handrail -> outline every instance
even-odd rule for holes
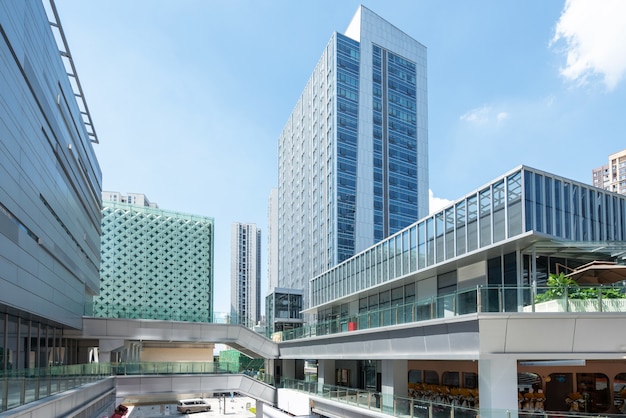
[[[428,418],[432,417],[445,418],[472,418],[480,416],[486,416],[496,418],[526,418],[551,417],[558,416],[564,418],[588,418],[591,414],[566,412],[562,411],[528,411],[521,409],[508,410],[504,409],[488,409],[476,408],[473,402],[464,405],[460,399],[443,399],[436,400],[394,395],[387,395],[380,392],[348,387],[329,385],[314,381],[310,382],[292,379],[283,379],[280,387],[306,393],[313,396],[369,410],[376,414],[380,413],[394,417]],[[607,417],[608,413],[600,416]],[[592,415],[598,417],[597,413]]]
[[[275,333],[272,339],[285,341],[366,329],[403,324],[483,312],[626,312],[626,286],[613,285],[583,286],[566,286],[559,292],[555,292],[553,287],[523,286],[525,287],[489,286],[479,285],[474,288],[457,291],[449,294],[422,299],[414,302],[381,308],[364,312],[350,314],[346,316],[320,321],[287,331]],[[553,297],[554,293],[560,296]]]
[[[8,370],[0,372],[0,412],[4,411],[82,386],[89,383],[115,376],[144,375],[219,374],[232,374],[229,370],[231,363],[223,362],[139,362],[137,363],[96,363],[54,366],[43,368],[35,368],[15,370]],[[267,384],[274,385],[275,381],[272,376],[263,374],[256,379]]]

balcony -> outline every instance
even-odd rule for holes
[[[397,325],[485,312],[584,312],[626,312],[626,285],[607,285],[576,286],[566,287],[555,293],[553,287],[520,287],[480,286],[448,294],[419,300],[415,302],[351,314],[347,316],[321,321],[274,335],[274,341],[284,341]]]

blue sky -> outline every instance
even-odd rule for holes
[[[230,294],[230,225],[234,222],[253,222],[266,232],[268,191],[277,185],[277,138],[333,31],[343,32],[361,3],[428,47],[429,150],[430,184],[435,204],[458,198],[521,163],[590,184],[591,169],[607,163],[608,154],[626,148],[626,2],[619,0],[475,0],[377,0],[360,2],[351,0],[167,0],[55,0],[101,144],[94,146],[102,169],[104,190],[144,193],[162,208],[215,218],[215,311],[228,311]],[[262,298],[266,292],[266,257],[264,248]]]

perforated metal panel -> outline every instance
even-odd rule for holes
[[[213,308],[213,219],[152,208],[109,202],[104,202],[102,213],[101,274],[100,295],[94,298],[93,315],[98,317],[160,319],[200,322],[212,322]]]

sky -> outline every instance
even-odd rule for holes
[[[100,141],[94,147],[103,175],[103,190],[146,194],[159,208],[215,218],[214,311],[227,312],[230,305],[230,227],[233,222],[254,223],[263,230],[262,299],[267,294],[267,208],[270,189],[277,186],[277,139],[333,32],[343,32],[361,3],[427,47],[430,210],[460,198],[521,164],[590,184],[592,169],[608,163],[608,155],[626,148],[626,0],[362,0],[54,0]]]

